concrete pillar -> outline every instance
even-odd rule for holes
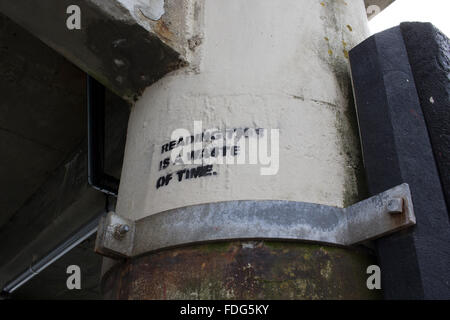
[[[363,0],[285,0],[281,1],[261,0],[210,0],[206,1],[185,1],[192,4],[192,11],[185,23],[196,25],[189,37],[188,67],[172,72],[145,90],[134,106],[131,113],[116,214],[135,221],[169,210],[201,204],[240,200],[284,200],[342,207],[355,203],[361,199],[360,154],[348,68],[348,51],[368,36],[367,19]],[[366,267],[373,263],[371,255],[363,249],[333,247],[316,244],[264,241],[233,241],[214,244],[199,244],[148,253],[104,269],[103,285],[107,297],[130,298],[368,298],[374,295],[365,287]],[[170,157],[176,130],[194,133],[194,121],[201,121],[202,129],[247,129],[254,135],[258,128],[264,128],[265,138],[278,138],[274,129],[278,130],[279,139],[271,140],[272,156],[271,163],[250,164],[247,158],[246,164],[214,164],[196,178],[177,174],[180,170],[194,168],[200,165],[170,165],[164,169],[164,159]],[[249,151],[241,148],[240,153],[249,155]],[[152,234],[147,234],[148,242],[152,242]]]

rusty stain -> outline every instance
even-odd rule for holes
[[[172,41],[174,37],[174,34],[172,33],[164,22],[163,20],[158,20],[156,23],[152,24],[153,30],[155,33],[163,39],[168,41]]]
[[[289,299],[365,299],[380,298],[379,292],[367,290],[365,269],[375,261],[373,256],[361,248],[350,249],[324,246],[316,244],[259,241],[253,248],[243,246],[241,241],[204,244],[167,250],[141,256],[115,266],[106,273],[102,280],[102,289],[106,298],[113,297],[120,299]]]

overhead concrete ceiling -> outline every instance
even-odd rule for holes
[[[105,206],[105,196],[87,185],[86,132],[86,74],[45,44],[5,16],[0,14],[0,88],[2,95],[0,102],[0,289],[21,272],[56,247],[81,226],[103,211]],[[91,274],[83,284],[91,290],[83,290],[84,297],[98,297],[98,283],[102,257],[93,252],[93,237],[88,241],[74,249],[47,271],[34,278],[29,287],[25,286],[15,293],[16,297],[31,298],[83,298],[76,291],[60,291],[65,285],[67,263],[80,265]],[[120,176],[129,110],[129,104],[107,90],[106,99],[106,171],[112,175]]]
[[[86,134],[85,85],[85,74],[60,55],[6,17],[0,14],[0,85],[2,96],[0,103],[0,148],[1,152],[0,163],[0,229],[50,175],[53,171],[69,157],[77,145],[81,144]]]

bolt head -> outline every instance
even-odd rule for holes
[[[125,236],[126,233],[129,232],[130,228],[131,227],[125,224],[123,225],[117,225],[114,230],[114,238],[116,238],[118,240],[122,240]]]
[[[403,211],[403,199],[401,198],[396,198],[388,201],[387,205],[387,209],[389,213],[394,214],[402,213]]]

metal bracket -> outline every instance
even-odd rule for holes
[[[113,258],[124,258],[132,256],[132,253],[136,226],[134,221],[127,219],[115,214],[114,212],[109,212],[106,217],[102,217],[99,224],[95,246],[95,252],[99,253],[99,254]]]
[[[409,185],[403,184],[346,208],[340,208],[303,202],[281,201],[232,201],[191,206],[167,211],[152,215],[135,222],[123,218],[113,213],[109,213],[105,220],[100,224],[96,245],[96,251],[114,258],[132,257],[143,253],[170,247],[209,241],[248,239],[260,239],[310,241],[329,244],[347,246],[378,238],[416,224]],[[124,225],[129,225],[129,231],[121,238],[119,230]]]

